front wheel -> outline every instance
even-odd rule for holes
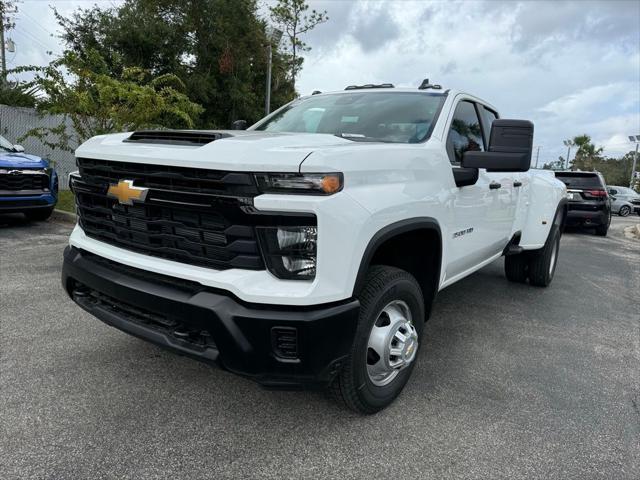
[[[408,380],[414,367],[425,319],[425,309],[421,288],[413,276],[398,268],[387,266],[373,266],[369,271],[362,293],[358,296],[360,301],[360,311],[356,333],[350,354],[343,369],[334,381],[332,388],[335,397],[349,408],[361,414],[373,414],[387,407],[401,392]]]

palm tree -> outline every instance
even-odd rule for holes
[[[573,168],[576,168],[589,171],[593,169],[594,160],[598,158],[603,151],[603,147],[596,147],[591,141],[591,136],[584,134],[573,138],[574,145],[578,147],[572,164]]]

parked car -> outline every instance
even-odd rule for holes
[[[566,185],[568,202],[567,221],[567,226],[576,226],[595,227],[596,235],[606,236],[611,222],[611,202],[604,179],[600,173],[596,172],[561,171],[555,173],[556,177]]]
[[[640,194],[639,194],[631,188],[618,186],[609,186],[608,191],[612,201],[612,208],[613,212],[617,213],[621,216],[627,216],[633,212],[640,215]]]
[[[32,220],[46,220],[51,214],[57,201],[58,191],[58,176],[47,160],[34,155],[25,154],[22,146],[13,144],[0,135],[0,213],[22,213]]]
[[[522,120],[499,120],[496,108],[474,96],[425,84],[418,89],[396,89],[389,85],[350,86],[346,91],[319,94],[295,100],[244,131],[141,131],[93,137],[76,150],[79,172],[70,176],[70,185],[76,196],[79,220],[64,254],[62,283],[71,298],[81,307],[109,325],[149,341],[253,379],[269,388],[330,387],[339,400],[358,413],[373,413],[390,404],[405,386],[415,365],[424,325],[437,292],[504,255],[507,279],[545,288],[554,276],[565,214],[566,188],[550,171],[530,170],[533,124]]]

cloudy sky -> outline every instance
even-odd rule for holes
[[[535,145],[540,146],[540,164],[566,154],[561,140],[586,132],[613,157],[630,150],[627,135],[640,134],[640,1],[523,1],[450,1],[442,2],[399,0],[308,0],[311,7],[328,12],[330,20],[303,38],[312,47],[297,85],[300,92],[339,90],[350,84],[391,82],[398,86],[417,86],[425,77],[448,88],[458,88],[480,96],[498,107],[503,117],[533,119],[536,129]],[[63,14],[94,4],[107,7],[120,1],[44,0],[22,0],[16,28],[10,35],[17,44],[17,52],[8,56],[9,66],[47,63],[50,58],[45,51],[59,52],[62,48],[55,36],[56,24],[48,5],[54,4]]]

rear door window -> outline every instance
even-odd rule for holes
[[[563,182],[564,182],[568,189],[602,189],[603,187],[602,183],[597,175],[574,174],[568,173],[557,173],[556,177]]]
[[[488,149],[488,143],[490,138],[490,134],[492,122],[498,118],[498,114],[484,105],[479,105],[480,110],[482,118],[483,128],[484,132],[484,136],[486,140],[487,147]]]

